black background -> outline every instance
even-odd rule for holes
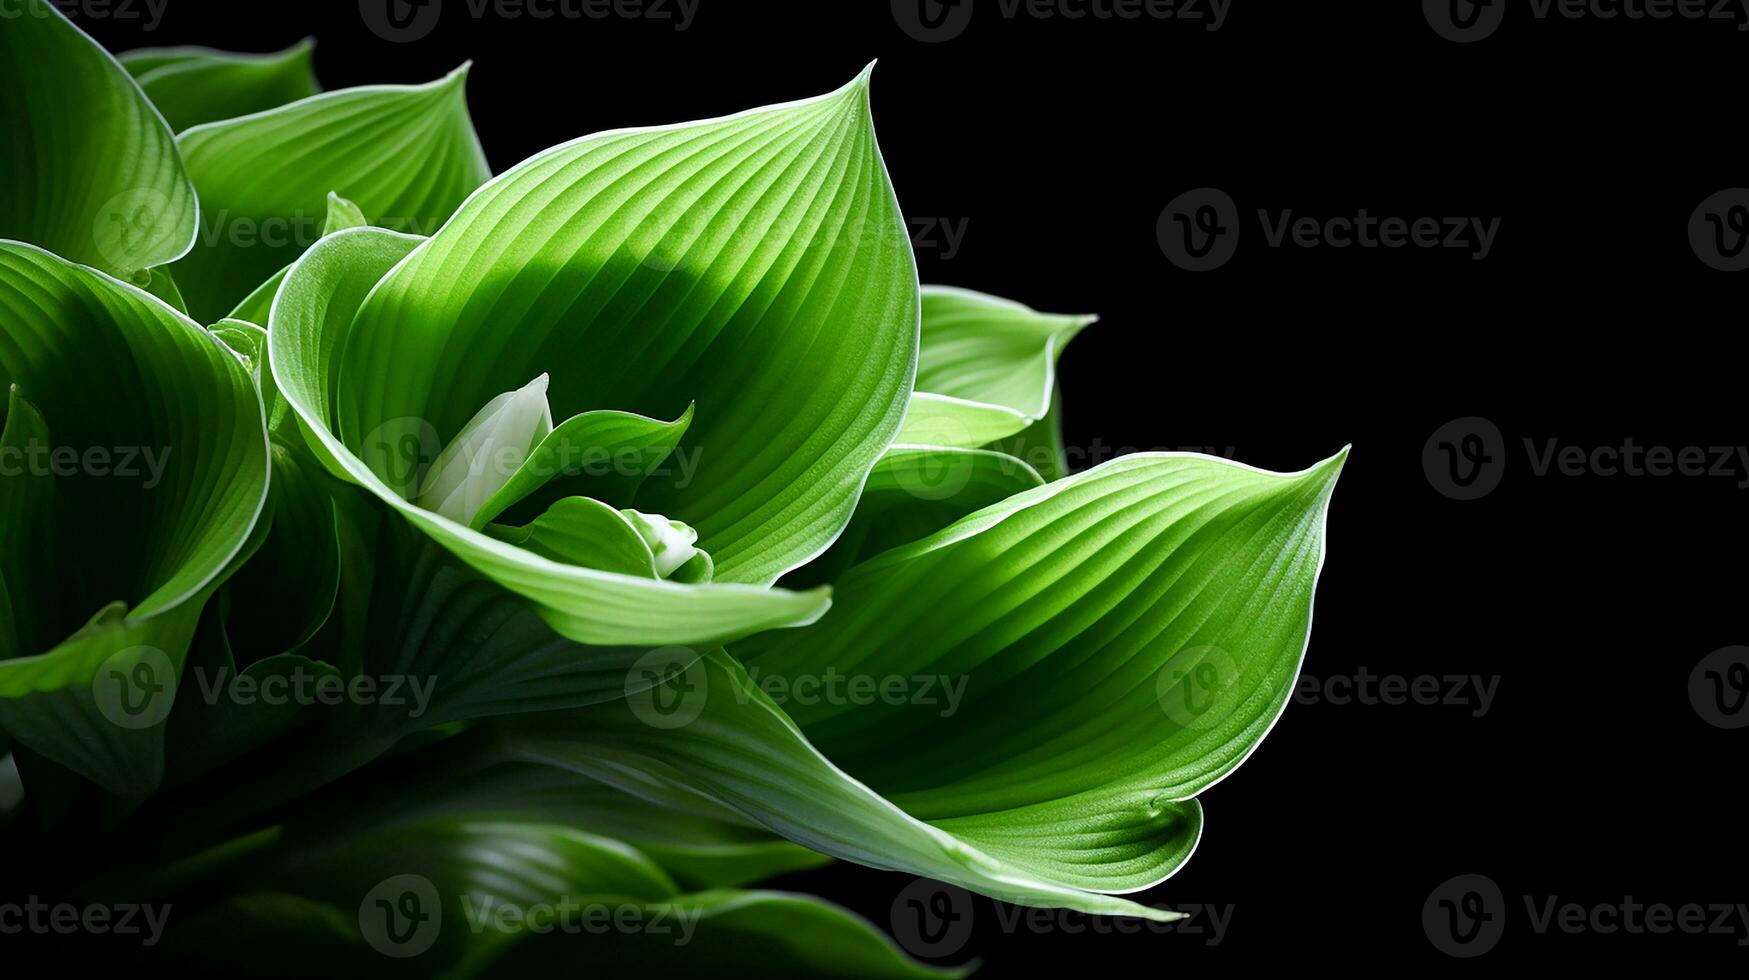
[[[471,109],[495,170],[586,132],[715,116],[834,89],[876,57],[875,121],[901,203],[919,233],[933,219],[965,230],[955,254],[938,233],[917,236],[922,279],[999,293],[1046,310],[1103,314],[1062,359],[1070,448],[1084,466],[1121,450],[1206,447],[1266,468],[1299,469],[1354,444],[1336,499],[1307,675],[1480,675],[1499,686],[1485,717],[1474,704],[1295,704],[1246,767],[1204,795],[1209,828],[1188,868],[1141,899],[1222,906],[1231,919],[1218,946],[1205,935],[1105,935],[1004,928],[992,904],[975,902],[975,936],[950,962],[981,957],[990,976],[1030,968],[1188,970],[1297,963],[1459,970],[1522,957],[1583,967],[1745,961],[1737,936],[1534,934],[1523,896],[1582,903],[1749,901],[1741,795],[1748,733],[1708,725],[1688,700],[1689,672],[1712,650],[1745,642],[1745,478],[1534,475],[1523,441],[1584,447],[1744,445],[1743,275],[1714,272],[1689,247],[1687,222],[1703,198],[1748,183],[1743,151],[1742,76],[1749,40],[1734,23],[1538,18],[1517,2],[1494,37],[1458,45],[1433,32],[1419,4],[1233,3],[1225,23],[1003,18],[998,0],[973,0],[975,16],[961,37],[927,44],[903,33],[887,0],[788,3],[702,0],[690,29],[654,19],[475,19],[455,0],[429,38],[393,44],[370,32],[355,2],[168,3],[162,24],[74,10],[78,22],[112,49],[190,43],[266,52],[314,35],[324,86],[427,81],[472,58]],[[1301,215],[1501,218],[1494,251],[1266,248],[1257,209]],[[1155,225],[1169,200],[1197,187],[1220,187],[1237,201],[1244,230],[1234,260],[1214,273],[1184,273],[1164,259]],[[1503,944],[1476,962],[1442,956],[1423,929],[1422,905],[1441,883],[1466,872],[1491,876],[1505,895]],[[1465,503],[1438,493],[1422,466],[1434,430],[1467,415],[1489,418],[1503,433],[1504,480],[1488,497]],[[842,866],[779,883],[825,894],[885,925],[906,877]]]

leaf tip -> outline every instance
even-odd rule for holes
[[[869,92],[872,78],[877,62],[872,61],[835,94],[848,104],[866,107],[869,101]]]
[[[437,82],[435,87],[446,90],[451,88],[464,91],[474,63],[472,59],[467,59]]]
[[[1331,457],[1313,466],[1303,474],[1305,478],[1316,483],[1320,491],[1320,496],[1326,499],[1331,495],[1352,449],[1352,444],[1347,444]]]

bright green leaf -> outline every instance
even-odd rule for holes
[[[415,474],[395,471],[401,459],[418,458],[437,442],[428,423],[415,417],[388,418],[373,432],[348,444],[336,434],[333,410],[339,391],[333,367],[345,349],[355,309],[383,276],[419,244],[419,239],[374,229],[353,229],[325,238],[293,268],[275,305],[270,333],[271,363],[280,389],[303,420],[314,450],[335,473],[370,490],[426,534],[489,577],[534,602],[540,615],[559,633],[579,642],[603,645],[709,643],[815,619],[830,601],[824,593],[796,593],[743,585],[699,585],[657,581],[563,564],[502,542],[411,503],[403,495]],[[372,470],[360,457],[376,458],[380,470]],[[401,492],[385,481],[385,474],[401,482]],[[404,366],[392,376],[407,378],[412,367]],[[476,412],[489,395],[468,411]]]
[[[1069,340],[1097,319],[1091,316],[1044,315],[1011,301],[964,290],[931,286],[922,290],[921,354],[914,398],[899,442],[975,448],[1015,435],[1047,415],[1055,387],[1056,361]]]
[[[180,134],[177,143],[200,195],[202,222],[200,242],[176,267],[177,278],[197,319],[218,319],[313,243],[326,225],[329,193],[341,194],[383,225],[427,232],[439,226],[490,173],[466,109],[465,69],[425,86],[372,86],[325,93],[261,113],[194,127]]]
[[[699,410],[681,448],[698,453],[696,479],[647,481],[634,506],[696,527],[722,581],[765,585],[825,549],[849,520],[861,483],[894,436],[911,386],[917,325],[916,268],[873,132],[866,74],[832,95],[702,123],[600,134],[544,152],[493,181],[381,283],[359,312],[352,342],[336,354],[338,431],[350,446],[400,419],[423,419],[445,443],[490,399],[547,372],[556,418],[605,408],[673,419],[696,401]]]
[[[0,31],[0,181],[0,238],[30,242],[74,261],[129,279],[150,267],[169,262],[186,253],[196,239],[196,198],[170,130],[130,77],[112,57],[45,0],[18,0]]]
[[[1238,766],[1275,722],[1292,690],[1309,635],[1313,589],[1322,562],[1325,510],[1345,453],[1302,474],[1276,475],[1205,457],[1166,454],[1129,457],[988,507],[923,540],[881,554],[838,580],[836,606],[814,627],[757,637],[735,647],[748,668],[715,654],[627,703],[508,725],[524,758],[562,765],[640,792],[700,793],[801,843],[846,859],[933,877],[1018,904],[1066,906],[1096,913],[1161,914],[1096,894],[1132,891],[1158,883],[1186,860],[1201,826],[1194,795]],[[799,697],[836,677],[899,686],[914,697]],[[771,690],[799,692],[780,706]]]

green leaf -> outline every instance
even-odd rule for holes
[[[1045,415],[1017,434],[992,443],[987,448],[1021,460],[1035,469],[1046,482],[1054,482],[1070,474],[1070,466],[1065,449],[1063,434],[1063,400],[1060,385],[1054,390],[1050,408]]]
[[[918,304],[914,260],[873,133],[866,74],[832,95],[707,122],[600,134],[540,154],[485,186],[445,227],[389,274],[359,310],[352,342],[336,355],[338,431],[349,446],[398,419],[423,419],[445,443],[490,399],[548,372],[555,418],[603,408],[674,419],[695,402],[700,408],[682,445],[698,454],[696,480],[648,480],[634,505],[697,527],[720,581],[765,585],[821,552],[848,523],[861,484],[896,432],[912,387]]]
[[[534,552],[555,561],[627,575],[659,579],[668,577],[659,573],[651,546],[638,532],[624,514],[608,505],[586,497],[571,497],[560,501],[531,524],[521,527],[491,526],[486,532],[496,539]]]
[[[487,501],[474,520],[477,528],[511,510],[540,513],[567,496],[583,495],[629,505],[638,487],[653,474],[661,472],[694,418],[691,406],[674,422],[664,422],[635,414],[603,410],[582,413],[557,426],[534,450],[499,492]]]
[[[798,587],[834,581],[852,566],[889,549],[918,540],[943,529],[969,514],[1043,484],[1041,476],[1023,461],[991,450],[898,445],[891,448],[872,472],[850,527],[824,556],[787,577],[786,584]]]
[[[414,250],[421,240],[376,229],[353,229],[325,238],[293,268],[275,305],[270,333],[271,363],[279,388],[304,422],[314,452],[336,474],[370,490],[442,546],[505,587],[534,602],[541,617],[559,633],[577,642],[613,646],[630,644],[709,643],[814,620],[830,601],[825,593],[798,593],[741,585],[694,585],[652,580],[563,564],[502,542],[415,505],[404,498],[411,474],[394,472],[396,460],[436,452],[437,440],[423,418],[387,418],[371,433],[344,443],[335,432],[334,407],[340,392],[334,369],[346,350],[355,310],[384,274]],[[383,384],[412,376],[413,366],[407,365],[376,380]],[[377,459],[380,471],[365,465],[361,453]],[[401,484],[399,491],[385,481],[385,474]]]
[[[131,280],[146,268],[173,261],[188,251],[197,236],[195,193],[167,125],[126,72],[105,51],[45,0],[21,0],[0,33],[0,128],[0,238],[31,242],[69,259]]]
[[[368,226],[369,222],[359,206],[334,192],[330,192],[327,201],[327,213],[323,231],[325,235],[350,228]]]
[[[1020,304],[969,291],[944,287],[925,287],[922,294],[921,352],[915,394],[900,442],[973,448],[1015,435],[1045,417],[1052,403],[1057,358],[1069,341],[1097,317],[1040,314]]]
[[[814,627],[754,638],[735,647],[749,667],[714,653],[652,693],[558,717],[505,721],[513,749],[529,760],[564,765],[638,793],[700,793],[809,847],[862,863],[934,877],[1020,905],[1061,905],[1094,913],[1162,915],[1097,893],[1127,892],[1157,884],[1187,859],[1202,821],[1193,796],[1240,765],[1287,704],[1308,639],[1313,591],[1322,559],[1325,510],[1346,452],[1302,474],[1270,474],[1206,457],[1165,454],[1128,457],[986,508],[919,542],[886,552],[838,580],[836,606]],[[881,691],[895,682],[904,696],[800,696],[835,676]]]
[[[196,319],[217,319],[312,244],[325,226],[330,192],[342,195],[386,225],[428,231],[438,226],[491,174],[466,110],[465,68],[425,86],[372,86],[325,93],[258,114],[192,127],[176,139],[200,195],[202,231],[199,243],[175,268]]]
[[[1089,913],[1175,918],[1169,913],[1082,889],[1112,884],[1114,890],[1133,890],[1171,873],[1188,857],[1200,833],[1201,811],[1195,801],[1132,800],[1129,814],[1046,815],[1024,827],[961,830],[925,822],[894,805],[822,755],[733,658],[713,650],[680,671],[663,687],[564,715],[513,717],[497,722],[507,751],[526,761],[561,766],[644,797],[672,804],[703,797],[808,848],[853,862],[930,877],[1017,904],[1078,909]]]
[[[287,50],[270,54],[244,54],[196,47],[141,49],[124,53],[118,57],[174,131],[180,132],[196,125],[260,112],[315,95],[319,90],[312,66],[313,41],[307,39]]]
[[[139,794],[155,786],[162,770],[161,729],[201,607],[245,551],[267,495],[269,461],[260,399],[243,362],[213,336],[143,291],[21,243],[0,242],[0,378],[34,409],[9,409],[7,439],[16,439],[14,418],[44,449],[1,476],[5,534],[0,553],[35,555],[28,574],[6,570],[17,656],[0,662],[0,722],[20,743],[118,793]],[[28,529],[17,519],[20,513],[34,515]]]

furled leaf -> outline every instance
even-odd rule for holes
[[[558,425],[536,448],[499,491],[481,509],[473,522],[479,527],[510,510],[538,513],[567,496],[585,495],[612,503],[629,504],[639,486],[651,475],[664,471],[693,418],[692,406],[672,423],[628,413],[603,410],[582,413]]]
[[[522,757],[562,765],[641,793],[702,794],[809,847],[862,863],[934,877],[1017,904],[1066,906],[1096,913],[1163,915],[1102,894],[1137,890],[1160,882],[1187,858],[1201,824],[1195,794],[1238,766],[1274,723],[1291,692],[1309,635],[1312,595],[1322,561],[1324,515],[1344,454],[1303,473],[1279,476],[1208,458],[1168,454],[1125,458],[979,511],[933,536],[878,556],[839,579],[834,609],[812,628],[757,637],[735,647],[749,667],[712,653],[663,689],[559,717],[505,722]],[[836,696],[790,696],[823,688],[834,675],[851,683]]]
[[[418,476],[400,468],[403,460],[435,451],[438,441],[423,418],[387,416],[369,433],[343,441],[336,432],[335,405],[345,388],[334,377],[347,350],[355,310],[386,272],[414,250],[420,239],[375,229],[353,229],[325,238],[293,268],[275,305],[269,335],[272,366],[279,388],[303,420],[314,451],[336,474],[370,490],[434,540],[500,584],[534,602],[539,613],[557,632],[578,642],[613,646],[629,644],[709,643],[815,619],[830,601],[824,593],[796,593],[744,585],[694,585],[652,580],[556,562],[451,521],[406,500]],[[393,385],[412,376],[413,366],[407,365],[385,375],[366,375],[372,387]],[[468,411],[471,415],[492,396],[485,396]],[[378,470],[366,465],[361,456],[375,458]]]
[[[1052,402],[1057,358],[1072,338],[1097,318],[1040,314],[1018,303],[964,290],[942,287],[925,287],[922,294],[921,352],[915,394],[900,442],[976,448],[1015,435],[1046,416]]]
[[[1,477],[0,501],[6,508],[0,553],[34,555],[28,574],[6,570],[15,637],[3,647],[15,656],[0,662],[0,723],[21,743],[117,793],[141,793],[155,785],[161,772],[161,729],[201,607],[244,552],[268,492],[267,444],[260,399],[241,360],[215,338],[147,293],[28,245],[0,241],[0,378],[30,405],[29,422],[19,401],[9,410],[7,439],[15,439],[15,416],[41,450]]]
[[[286,50],[270,54],[246,54],[194,47],[139,49],[121,54],[118,58],[176,133],[197,125],[260,112],[315,95],[319,90],[312,66],[313,41],[306,40]]]
[[[765,585],[825,549],[848,521],[861,484],[896,432],[911,387],[918,305],[913,257],[873,134],[866,74],[832,95],[702,123],[600,134],[544,152],[493,181],[381,283],[359,310],[353,341],[335,353],[337,430],[350,446],[398,419],[423,419],[446,442],[490,399],[548,372],[555,419],[608,408],[666,419],[700,406],[681,448],[698,454],[694,479],[645,481],[634,506],[697,527],[720,581]]]
[[[331,191],[327,199],[327,212],[323,231],[324,235],[351,228],[368,226],[369,222],[360,207],[355,203]]]
[[[196,197],[168,126],[114,59],[45,0],[17,0],[0,31],[0,175],[0,237],[33,243],[71,260],[132,280],[146,268],[172,261],[187,252],[196,238]]]
[[[196,319],[217,319],[315,242],[325,226],[330,192],[342,195],[382,225],[430,232],[491,174],[466,110],[465,68],[425,86],[372,86],[325,93],[258,114],[192,127],[176,139],[200,197],[202,225],[199,244],[174,268]]]
[[[658,579],[668,577],[658,573],[655,557],[649,544],[621,512],[592,498],[572,497],[558,502],[538,519],[523,527],[492,526],[487,532],[497,539],[534,552],[552,560],[622,574]]]

